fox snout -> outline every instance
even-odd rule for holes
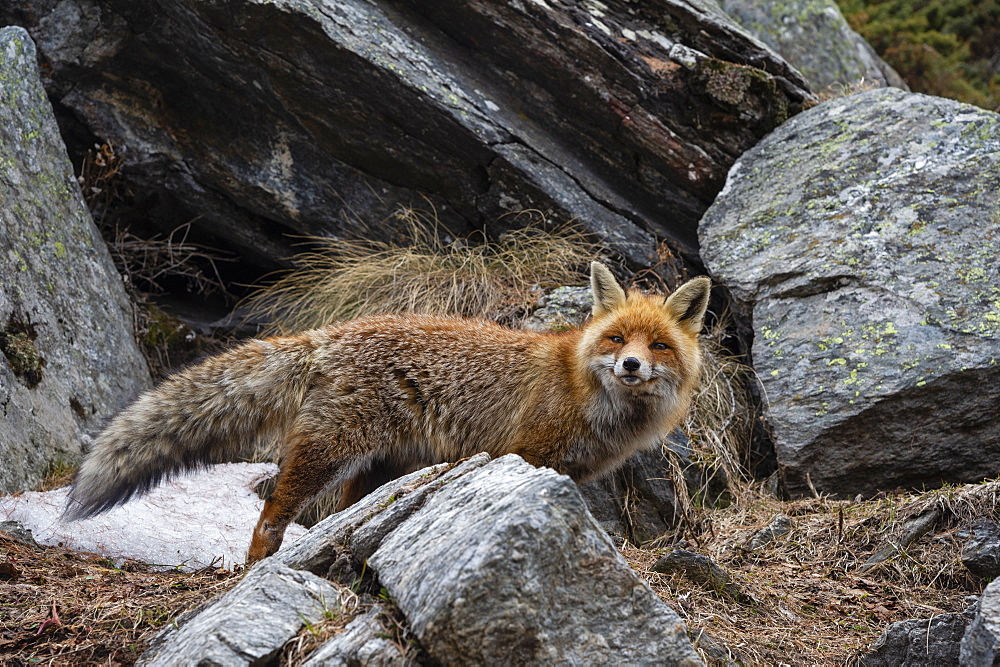
[[[648,360],[644,361],[635,356],[623,356],[616,360],[614,367],[614,374],[620,381],[629,386],[634,386],[644,382],[648,382],[652,378],[653,372],[652,364]]]
[[[622,361],[622,365],[625,370],[631,372],[638,371],[641,367],[641,362],[634,357],[628,357]]]

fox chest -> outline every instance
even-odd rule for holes
[[[586,481],[600,476],[616,468],[639,449],[652,447],[662,435],[664,421],[662,411],[653,406],[638,404],[627,410],[619,410],[609,417],[607,412],[590,420],[590,427],[586,435],[574,439],[564,460],[564,472],[578,481]]]

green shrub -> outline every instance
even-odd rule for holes
[[[993,110],[1000,108],[1000,75],[990,61],[1000,61],[1000,0],[838,0],[838,4],[848,21],[903,78],[914,91],[955,99]]]

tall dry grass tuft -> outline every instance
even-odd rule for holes
[[[749,492],[752,477],[747,468],[747,459],[751,449],[755,419],[758,411],[749,388],[757,381],[754,370],[740,357],[727,350],[723,343],[728,328],[726,315],[721,315],[702,336],[703,362],[699,387],[687,416],[683,429],[690,439],[699,464],[707,471],[707,476],[702,482],[702,488],[691,490],[696,499],[703,499],[714,506],[718,488],[727,491],[731,500],[735,500]]]
[[[598,247],[580,233],[568,228],[548,232],[537,226],[513,231],[492,242],[478,235],[450,241],[433,213],[407,208],[397,214],[406,241],[402,243],[381,241],[308,238],[312,249],[293,258],[295,268],[244,301],[252,317],[274,322],[265,334],[286,333],[317,327],[371,313],[412,312],[486,318],[515,325],[527,314],[543,289],[586,281],[588,263],[598,254]]]

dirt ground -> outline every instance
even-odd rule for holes
[[[659,548],[640,548],[625,542],[620,551],[656,592],[682,616],[707,661],[717,662],[721,644],[733,659],[747,664],[848,665],[870,648],[886,625],[907,618],[923,618],[964,609],[987,582],[975,579],[960,563],[963,530],[974,516],[998,516],[998,481],[913,495],[891,495],[863,502],[835,501],[823,498],[786,502],[750,494],[725,509],[703,510],[683,542]],[[143,563],[127,562],[119,567],[105,558],[60,548],[30,546],[0,532],[0,665],[129,665],[135,662],[155,632],[178,614],[232,587],[241,575],[210,568],[196,573],[156,572]],[[740,594],[700,586],[681,574],[658,574],[649,569],[660,557],[678,547],[709,556],[729,573]],[[901,553],[891,552],[889,559],[862,572],[865,562],[883,546],[900,541],[912,518],[926,515],[937,512],[932,528]],[[781,512],[791,523],[790,532],[755,550],[749,546],[754,535]]]

